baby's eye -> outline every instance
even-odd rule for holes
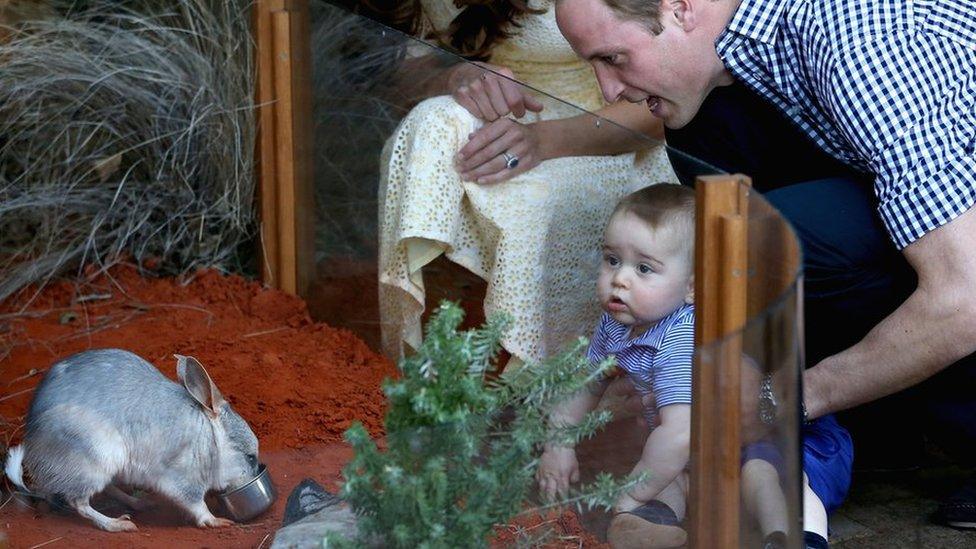
[[[650,265],[642,263],[638,265],[638,270],[640,274],[648,274],[654,272],[653,268]]]
[[[606,55],[602,57],[603,61],[607,64],[613,66],[617,64],[619,60],[619,54],[609,54],[611,55]]]
[[[607,264],[611,266],[615,266],[619,265],[620,261],[616,256],[612,255],[606,255],[605,254],[604,259]]]

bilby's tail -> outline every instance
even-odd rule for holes
[[[23,481],[23,468],[22,464],[24,455],[24,449],[23,444],[10,449],[5,465],[4,471],[8,479],[25,492],[29,492]]]

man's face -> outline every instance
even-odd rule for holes
[[[578,54],[592,64],[606,101],[612,103],[622,99],[632,102],[645,102],[652,113],[663,120],[667,127],[676,129],[684,126],[693,118],[707,94],[715,87],[718,77],[724,70],[713,47],[716,34],[708,31],[715,27],[705,22],[713,7],[687,0],[661,0],[662,33],[655,35],[640,22],[620,20],[601,0],[563,0],[557,4],[556,16],[560,30]]]

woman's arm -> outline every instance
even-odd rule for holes
[[[544,160],[568,156],[593,156],[618,154],[635,151],[663,138],[663,123],[649,112],[643,103],[631,103],[623,101],[603,108],[595,113],[630,130],[626,130],[611,124],[596,124],[599,119],[590,114],[583,114],[565,119],[547,120],[525,125],[505,117],[488,124],[472,134],[468,143],[460,150],[456,159],[456,167],[463,180],[487,184],[501,182],[533,168]],[[517,156],[520,160],[516,168],[507,168],[503,153]]]
[[[588,114],[579,115],[571,118],[543,121],[534,124],[540,133],[540,158],[543,160],[568,156],[614,155],[633,151],[647,146],[649,142],[648,138],[659,141],[663,139],[664,133],[662,121],[650,113],[644,102],[638,103],[620,101],[603,108],[593,113],[627,129],[625,130],[613,125],[596,124],[597,119]]]
[[[520,119],[527,111],[538,112],[542,110],[542,104],[523,86],[514,81],[514,75],[510,69],[489,63],[464,61],[446,54],[429,54],[406,59],[401,64],[395,75],[394,87],[400,96],[406,98],[406,106],[411,107],[427,98],[444,95],[450,95],[476,118],[485,122],[494,121],[511,114]]]

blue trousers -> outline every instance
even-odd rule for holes
[[[917,280],[913,269],[891,242],[877,212],[878,201],[872,189],[873,175],[859,172],[826,154],[769,103],[739,83],[713,90],[692,122],[680,130],[665,131],[669,146],[725,171],[750,175],[757,190],[789,220],[798,234],[803,251],[806,353],[807,367],[858,342],[882,319],[896,309],[914,290]],[[840,421],[852,431],[860,456],[878,452],[911,452],[920,449],[923,432],[966,464],[976,464],[976,355],[970,356],[913,388],[839,414]],[[670,158],[683,184],[693,184],[695,176],[709,172],[682,154],[672,153]]]

